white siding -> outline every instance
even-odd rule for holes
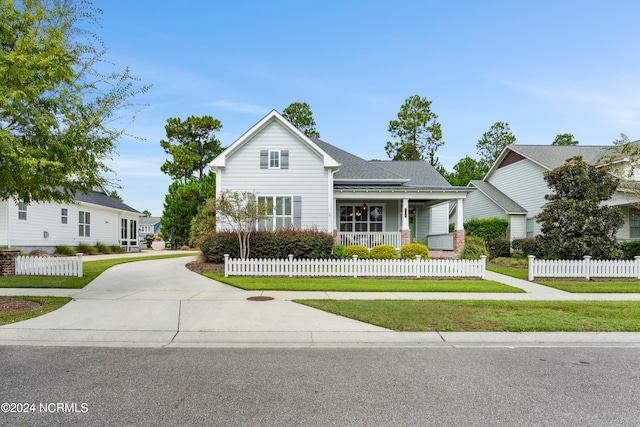
[[[329,226],[329,187],[330,171],[324,168],[322,158],[315,153],[304,143],[277,122],[272,122],[254,137],[226,158],[226,167],[218,172],[218,190],[250,191],[264,195],[301,196],[302,228],[316,228],[322,231],[333,231]],[[289,150],[289,169],[260,169],[260,150]]]
[[[509,165],[495,170],[487,181],[493,185],[528,212],[528,218],[532,218],[536,215],[541,212],[543,207],[546,203],[544,196],[551,193],[551,189],[547,185],[543,178],[544,168],[527,159],[525,159]],[[540,234],[540,224],[534,221],[534,235]]]
[[[8,241],[9,221],[8,212],[8,201],[0,201],[0,247],[8,246],[9,242]]]
[[[132,212],[122,212],[101,206],[83,203],[72,205],[53,203],[33,203],[27,207],[27,220],[19,220],[17,205],[11,201],[7,201],[8,206],[9,232],[9,244],[16,248],[40,248],[51,251],[55,246],[64,245],[74,247],[81,243],[92,245],[98,242],[110,245],[120,245],[120,218],[127,218],[127,220],[139,220],[139,215]],[[79,237],[79,211],[90,212],[90,237]],[[61,220],[61,208],[67,208],[67,224],[63,224]],[[4,223],[6,220],[0,202],[0,222]],[[1,241],[0,245],[7,245]],[[1,226],[6,229],[5,225]]]
[[[429,234],[429,226],[431,222],[431,210],[427,208],[421,207],[416,207],[416,239],[418,240],[425,239]]]
[[[444,203],[433,206],[430,208],[431,212],[430,217],[431,221],[429,233],[430,235],[441,234],[445,234],[449,232],[449,225],[448,221],[449,215],[449,202]]]
[[[510,215],[510,240],[526,238],[526,215]]]
[[[490,199],[477,189],[468,195],[464,203],[463,222],[473,219],[494,218],[494,217],[508,219],[508,216],[503,209],[498,206]]]

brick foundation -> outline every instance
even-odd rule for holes
[[[15,260],[20,254],[20,250],[0,250],[0,277],[8,277],[15,276]]]
[[[459,254],[464,250],[465,242],[465,235],[466,233],[464,229],[460,230],[454,230],[454,252],[458,254]]]
[[[411,231],[408,229],[404,229],[406,230],[401,230],[401,246],[404,246],[410,243],[410,235]]]

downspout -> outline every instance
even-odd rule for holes
[[[336,201],[334,197],[334,176],[338,171],[338,169],[330,171],[328,183],[328,202],[329,208],[328,217],[330,229],[329,227],[330,233],[334,236],[334,240],[337,244],[337,225],[335,219],[336,205]]]
[[[7,248],[11,250],[11,240],[10,229],[11,231],[10,224],[10,218],[9,199],[5,200],[6,208],[6,228],[7,244]]]

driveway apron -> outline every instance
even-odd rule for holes
[[[51,341],[59,344],[83,342],[119,345],[123,344],[156,346],[160,344],[232,341],[284,341],[299,340],[310,343],[312,332],[378,332],[387,330],[382,328],[323,312],[288,301],[277,300],[265,301],[249,301],[248,297],[264,295],[261,291],[249,292],[220,283],[188,270],[184,265],[195,258],[183,257],[121,264],[108,269],[82,290],[74,294],[74,300],[58,310],[43,316],[14,324],[0,327],[0,341],[17,341],[30,342]]]

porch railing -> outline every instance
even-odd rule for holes
[[[346,246],[355,245],[360,245],[370,249],[378,245],[387,244],[392,246],[397,249],[401,248],[401,232],[339,232],[337,238],[337,244]]]

